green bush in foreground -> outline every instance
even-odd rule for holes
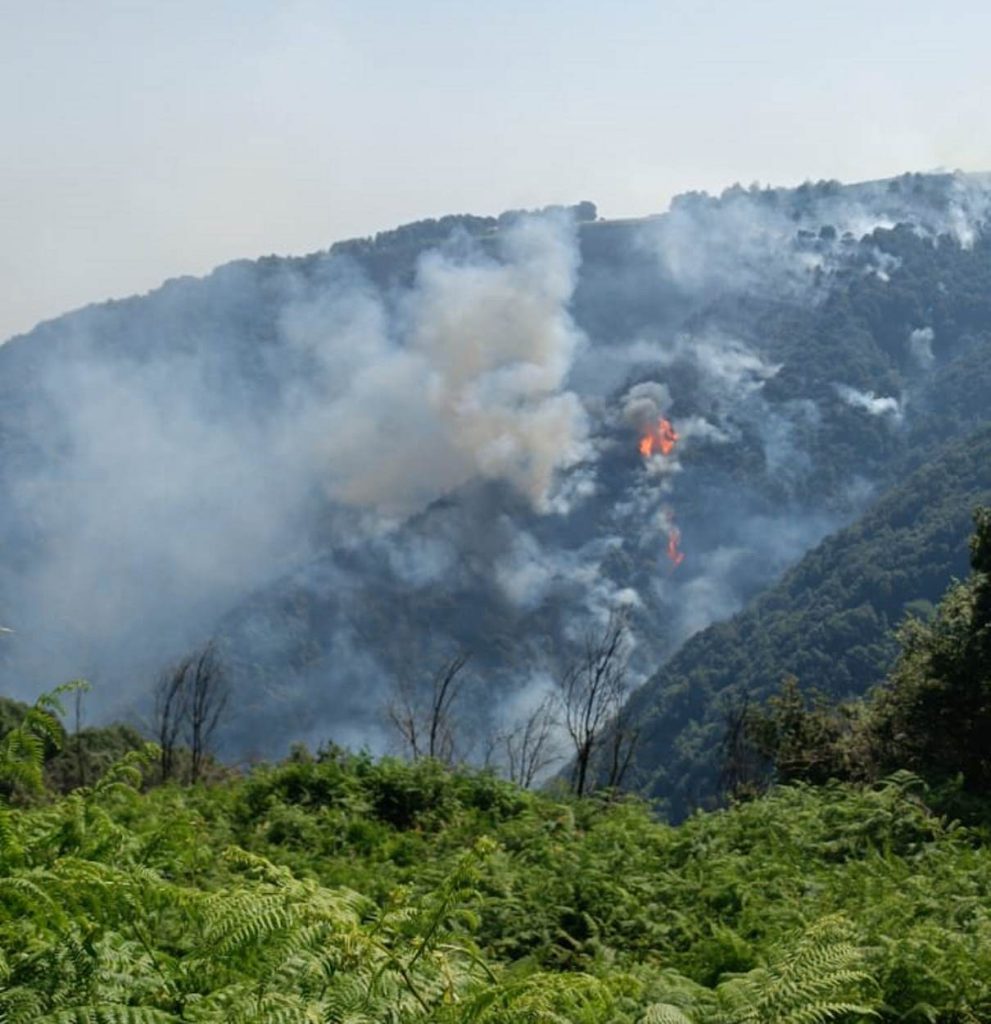
[[[618,1024],[656,1022],[809,1022],[865,1019],[970,1021],[991,1019],[991,863],[981,835],[931,814],[919,780],[905,773],[871,789],[788,787],[730,810],[694,817],[676,829],[657,823],[640,802],[554,801],[480,773],[448,773],[429,761],[412,765],[333,752],[321,759],[301,758],[214,786],[140,788],[143,756],[132,753],[92,787],[0,811],[0,1022],[434,1022]],[[0,764],[29,780],[51,726],[43,707],[4,738]]]

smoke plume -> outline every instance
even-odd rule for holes
[[[473,716],[506,724],[507,707],[531,708],[593,629],[622,607],[631,626],[631,680],[646,678],[692,633],[731,614],[810,547],[865,506],[897,454],[927,405],[930,384],[953,356],[953,339],[928,304],[880,339],[849,299],[866,288],[865,311],[907,291],[901,254],[910,242],[957,254],[972,252],[989,209],[987,184],[950,174],[845,187],[829,182],[792,189],[730,189],[720,197],[685,196],[665,215],[640,222],[574,222],[559,213],[417,226],[301,259],[234,263],[201,280],[173,280],[147,297],[81,310],[0,347],[1,618],[0,671],[8,691],[27,698],[67,677],[90,676],[95,700],[141,706],[163,664],[218,635],[237,686],[239,719],[227,731],[230,750],[280,753],[290,739],[338,739],[384,749],[381,706],[391,681],[406,671],[426,677],[456,649],[473,650]],[[678,445],[644,458],[637,445],[663,418]],[[900,229],[901,248],[885,244]]]
[[[838,384],[835,389],[843,401],[851,407],[863,410],[872,416],[879,417],[886,416],[897,422],[902,419],[902,406],[898,399],[892,396],[877,396],[871,391],[860,391],[846,385]]]
[[[7,461],[6,535],[22,542],[22,563],[5,561],[2,583],[17,641],[7,646],[10,684],[24,697],[66,677],[90,674],[100,689],[138,693],[166,660],[208,637],[220,614],[253,590],[310,559],[328,536],[359,542],[405,519],[474,478],[503,481],[539,510],[556,500],[557,474],[587,455],[585,413],[565,381],[582,339],[567,310],[578,266],[573,226],[565,217],[521,218],[487,250],[463,237],[420,258],[408,286],[387,291],[375,286],[347,259],[326,256],[311,267],[231,265],[201,282],[175,281],[147,299],[83,311],[3,350],[8,358],[47,343],[49,356],[25,383],[36,397],[32,458]],[[425,558],[405,551],[406,572],[421,572]]]

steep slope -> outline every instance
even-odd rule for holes
[[[300,259],[235,263],[201,280],[175,280],[148,296],[72,313],[0,348],[0,622],[16,630],[0,642],[0,681],[14,693],[29,697],[61,678],[89,675],[103,699],[148,709],[148,692],[165,662],[218,636],[238,695],[227,733],[229,753],[277,753],[300,734],[380,747],[382,699],[398,674],[426,681],[454,648],[472,650],[474,725],[482,732],[539,696],[611,608],[628,608],[637,645],[631,672],[644,679],[692,633],[731,614],[826,534],[850,521],[910,463],[986,421],[991,378],[991,240],[984,231],[991,194],[986,180],[960,175],[908,176],[854,187],[836,183],[680,197],[663,216],[620,222],[589,220],[591,210],[426,222]],[[641,458],[637,442],[664,416],[681,438],[671,453]],[[679,542],[686,559],[675,567],[664,551]]]
[[[782,271],[738,295],[724,280],[706,300],[645,256],[644,241],[630,245],[631,224],[586,224],[580,236],[583,260],[573,306],[592,343],[573,369],[572,383],[594,409],[596,458],[585,467],[592,488],[564,514],[536,515],[504,488],[468,486],[436,503],[362,554],[334,542],[323,556],[231,613],[220,631],[247,694],[243,721],[230,726],[239,746],[265,708],[281,710],[267,719],[269,735],[387,744],[382,715],[392,681],[401,675],[428,676],[455,648],[472,652],[471,721],[465,727],[477,735],[512,720],[567,664],[590,621],[589,611],[626,601],[637,641],[633,673],[648,673],[694,631],[731,614],[800,554],[944,443],[985,421],[990,390],[991,249],[982,237],[965,247],[944,235],[937,243],[920,228],[879,228],[860,242],[842,241],[849,254],[809,292]],[[639,383],[667,391],[660,403],[683,434],[678,461],[642,463],[626,412]],[[668,512],[675,514],[688,560],[674,570],[663,555]],[[803,259],[836,243],[827,232],[793,240]]]
[[[720,767],[719,746],[725,732],[725,713],[745,699],[760,701],[774,693],[785,674],[795,674],[803,686],[814,687],[838,699],[859,695],[881,679],[897,651],[892,630],[907,613],[926,615],[952,579],[967,574],[967,543],[974,506],[991,501],[991,429],[985,428],[966,440],[950,444],[885,495],[858,522],[826,539],[741,613],[696,635],[632,698],[631,707],[643,730],[633,772],[638,788],[665,801],[673,819],[716,800]]]

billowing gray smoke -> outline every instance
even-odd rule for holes
[[[494,256],[461,238],[422,257],[410,287],[385,295],[345,260],[326,260],[309,276],[281,266],[260,282],[249,265],[224,268],[205,282],[176,282],[142,303],[87,310],[7,346],[5,357],[48,355],[22,382],[37,393],[31,442],[38,450],[20,466],[11,451],[6,462],[7,537],[26,544],[26,558],[6,562],[3,591],[18,641],[10,645],[11,683],[19,694],[83,672],[139,689],[166,659],[210,635],[220,613],[254,589],[314,555],[314,526],[373,534],[475,478],[506,482],[540,509],[553,500],[556,474],[585,455],[587,424],[581,401],[564,387],[581,335],[566,312],[577,269],[573,225],[563,216],[524,219],[500,235]]]
[[[566,381],[581,339],[567,311],[577,270],[573,228],[560,217],[523,219],[499,238],[499,261],[472,248],[456,256],[442,251],[428,253],[419,262],[415,286],[390,309],[368,293],[339,297],[329,310],[323,293],[292,304],[282,317],[287,339],[313,357],[328,385],[320,396],[322,437],[316,467],[332,500],[389,514],[408,515],[473,479],[507,481],[542,509],[550,502],[557,472],[578,462],[586,453],[586,415],[578,397],[566,389]],[[341,308],[354,304],[344,325],[340,324]]]
[[[974,247],[989,207],[986,184],[960,175],[846,187],[830,183],[793,190],[729,190],[721,199],[693,195],[646,222],[574,222],[562,212],[410,228],[304,259],[231,264],[201,281],[177,280],[145,298],[90,308],[46,325],[0,349],[0,475],[6,500],[0,515],[0,623],[16,631],[0,637],[0,665],[7,690],[25,698],[68,677],[88,675],[102,710],[141,709],[163,664],[218,635],[239,697],[227,741],[231,751],[279,752],[294,737],[385,746],[380,709],[397,677],[425,678],[455,650],[473,651],[470,708],[479,730],[535,703],[587,634],[621,606],[632,624],[630,676],[642,679],[691,633],[728,614],[864,503],[911,432],[953,355],[945,333],[919,318],[898,325],[887,348],[861,329],[844,295],[897,282],[903,256],[886,240],[903,221],[919,245]],[[642,458],[637,440],[664,416],[680,436],[670,455]],[[834,356],[822,367],[805,358],[805,338],[828,330]],[[664,549],[678,529],[685,563],[673,566]]]

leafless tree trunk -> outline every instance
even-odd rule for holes
[[[192,665],[192,658],[185,658],[161,676],[156,687],[155,704],[156,733],[160,750],[160,769],[162,782],[168,781],[174,775],[176,747],[186,719],[189,695],[187,681]]]
[[[424,701],[417,692],[415,684],[408,677],[398,680],[393,698],[387,705],[387,713],[414,761],[425,755],[449,764],[454,762],[456,749],[453,709],[467,679],[461,673],[471,656],[466,652],[460,652],[445,662],[434,677],[428,699]]]
[[[749,704],[749,695],[745,696],[727,709],[724,716],[725,730],[720,749],[721,768],[720,773],[720,789],[723,795],[733,801],[743,801],[757,796],[766,786],[767,769],[764,759],[754,743],[751,734],[755,709]]]
[[[393,695],[386,706],[386,713],[412,760],[418,760],[422,755],[420,732],[420,724],[414,684],[408,677],[400,677],[396,682]]]
[[[435,677],[431,704],[430,708],[428,754],[432,758],[437,758],[449,763],[454,760],[454,733],[451,709],[461,692],[465,679],[460,674],[469,658],[467,653],[461,652],[448,661]]]
[[[201,775],[205,759],[208,755],[211,741],[227,704],[230,692],[225,674],[217,659],[214,646],[211,642],[195,659],[195,669],[191,677],[189,704],[189,733],[191,762],[190,779],[195,783]]]
[[[540,774],[562,756],[553,748],[553,733],[556,723],[555,710],[557,701],[549,696],[544,698],[526,719],[502,737],[506,756],[507,773],[511,781],[525,788],[529,788]]]
[[[85,787],[87,783],[87,776],[82,743],[82,718],[83,688],[81,687],[75,691],[74,751],[76,766],[76,784],[80,787]]]
[[[183,659],[161,677],[156,690],[156,731],[161,752],[160,763],[162,780],[166,781],[174,775],[177,745],[184,732],[190,749],[190,781],[195,782],[200,778],[213,736],[219,724],[229,698],[228,684],[211,642],[201,651]]]
[[[600,634],[589,633],[583,654],[565,673],[559,681],[559,699],[565,727],[574,749],[575,758],[572,775],[572,790],[578,796],[583,796],[588,785],[593,758],[598,751],[611,720],[620,712],[628,692],[626,680],[626,621],[621,614],[613,614]],[[615,763],[620,764],[624,759],[617,750]]]
[[[608,739],[609,759],[609,766],[606,786],[611,790],[618,790],[622,784],[633,758],[640,733],[639,727],[634,725],[631,720],[624,690],[624,695],[609,727]]]

